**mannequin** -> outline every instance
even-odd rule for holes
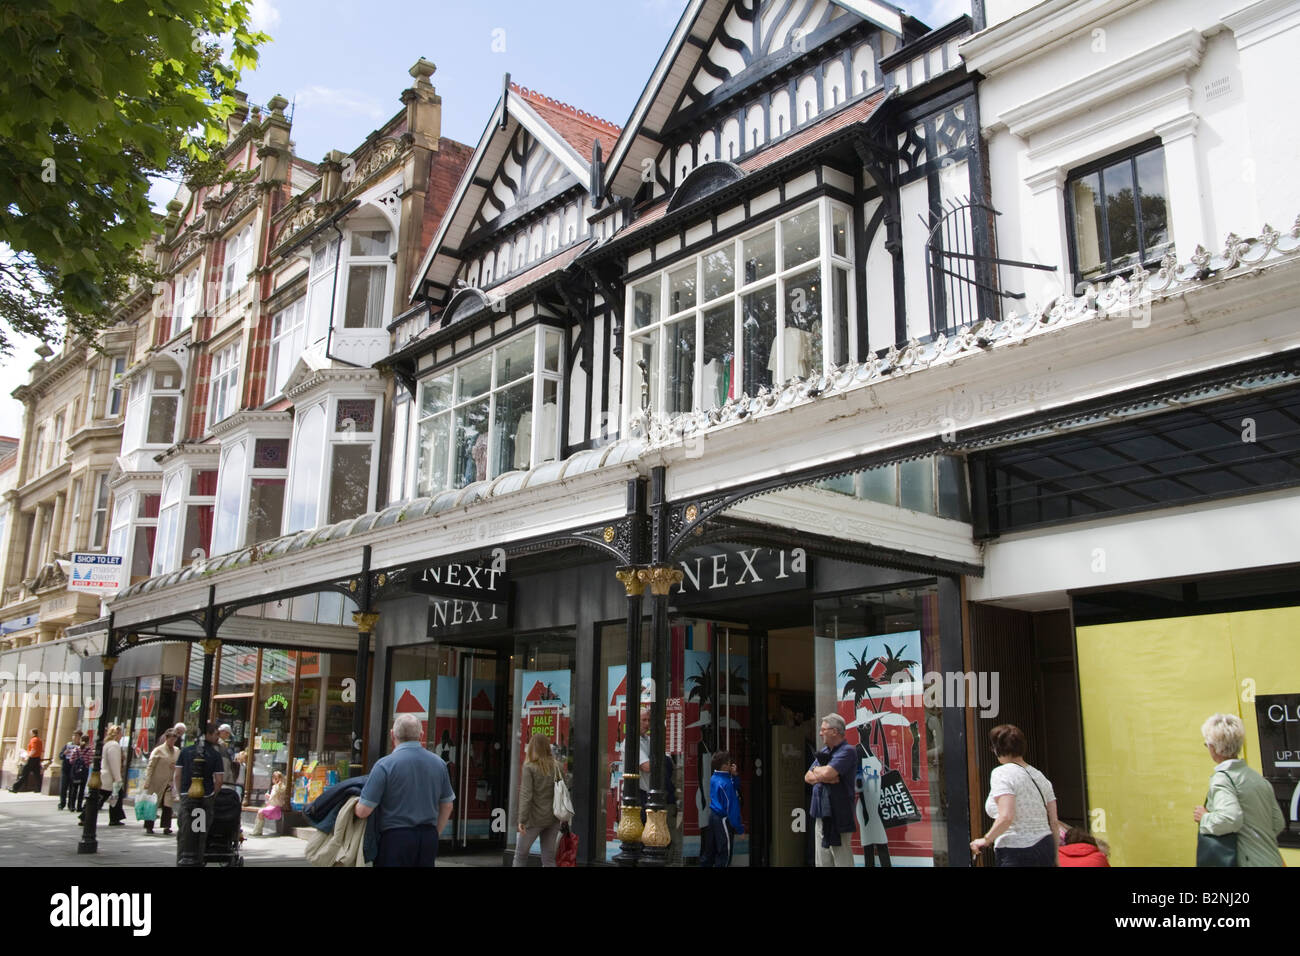
[[[790,324],[784,328],[781,338],[784,346],[784,374],[777,368],[777,339],[772,342],[767,369],[773,373],[774,381],[783,382],[793,377],[807,377],[811,368],[812,348],[812,333]]]
[[[876,855],[880,856],[880,867],[891,867],[888,845],[888,838],[879,811],[882,769],[880,760],[875,757],[868,744],[864,728],[859,727],[859,742],[857,747],[861,770],[861,783],[857,811],[859,821],[860,837],[864,852],[864,865],[874,867]]]

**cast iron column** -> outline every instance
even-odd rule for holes
[[[668,658],[669,654],[668,597],[671,588],[683,579],[683,572],[667,564],[668,538],[668,508],[665,499],[665,469],[661,466],[652,469],[650,505],[652,566],[639,574],[649,586],[652,596],[651,617],[652,648],[651,657],[651,677],[653,688],[650,736],[651,785],[642,840],[642,866],[661,867],[666,863],[671,836],[667,824],[667,793],[664,786],[666,745],[665,736],[666,699],[669,691]]]
[[[78,854],[93,854],[97,852],[97,825],[98,813],[102,806],[100,791],[103,741],[107,726],[112,671],[117,661],[117,656],[102,656],[103,680],[101,691],[100,716],[96,732],[93,768],[86,786],[89,790],[84,803],[82,836],[77,849]],[[109,649],[114,649],[113,632],[110,624],[109,637]]]
[[[367,545],[363,547],[360,583],[356,596],[358,610],[351,615],[358,630],[358,638],[355,668],[354,709],[352,725],[352,743],[349,772],[350,778],[364,774],[363,747],[368,711],[368,665],[371,635],[379,617],[378,613],[372,611],[372,597],[370,567],[371,557],[371,546]]]
[[[621,852],[613,857],[617,865],[630,867],[636,865],[641,854],[642,824],[640,814],[639,719],[642,597],[644,590],[644,582],[641,577],[646,571],[633,566],[626,566],[616,569],[616,577],[625,587],[627,598],[626,632],[627,636],[627,660],[625,706],[625,729],[623,745],[622,801],[621,814],[616,833],[621,842]]]
[[[656,565],[640,573],[647,579],[652,594],[651,617],[652,644],[651,675],[654,693],[651,712],[650,746],[651,750],[651,787],[647,807],[647,819],[642,837],[643,849],[641,866],[661,866],[665,864],[671,837],[667,824],[668,795],[665,788],[666,752],[666,699],[669,686],[668,661],[669,650],[668,597],[671,588],[682,581],[684,572],[666,565]]]
[[[354,777],[362,775],[365,771],[363,756],[363,746],[368,709],[367,685],[368,681],[368,663],[371,635],[380,616],[379,612],[370,612],[359,611],[353,613],[352,617],[358,629],[357,658],[355,670],[356,683],[352,735],[352,751],[349,776]]]
[[[214,661],[214,656],[221,642],[213,637],[201,641],[204,657],[193,770],[189,789],[181,796],[178,826],[178,867],[203,867],[207,834],[211,818],[211,797],[205,797],[204,778],[206,743],[206,726],[209,719]]]

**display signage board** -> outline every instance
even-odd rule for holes
[[[428,621],[428,633],[431,638],[440,639],[448,637],[490,633],[509,628],[510,603],[443,597],[431,599]]]
[[[1263,775],[1272,786],[1286,821],[1286,828],[1278,838],[1279,846],[1300,848],[1300,693],[1256,696],[1256,713]]]
[[[71,572],[67,586],[69,590],[97,593],[106,596],[116,595],[122,586],[123,556],[92,553],[75,553],[71,554]]]
[[[751,547],[747,548],[703,548],[690,550],[679,560],[678,567],[683,573],[683,581],[671,592],[670,603],[679,606],[727,600],[807,588],[811,584],[808,569],[809,559],[803,548],[784,549]]]
[[[496,567],[458,563],[453,562],[430,565],[423,568],[412,569],[408,584],[410,591],[441,597],[488,602],[500,599],[507,585],[504,570]]]

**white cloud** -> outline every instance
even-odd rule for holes
[[[272,0],[253,0],[250,19],[250,24],[253,30],[271,33],[279,24],[281,20],[281,13],[275,6]]]
[[[365,116],[375,121],[385,120],[392,111],[387,111],[375,97],[357,90],[334,88],[321,85],[312,85],[301,89],[294,95],[295,107],[310,109],[322,106],[335,114],[349,114]]]

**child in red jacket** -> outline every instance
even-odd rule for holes
[[[1109,863],[1106,855],[1096,841],[1083,828],[1073,827],[1067,830],[1058,852],[1059,865],[1063,867],[1109,867]]]

